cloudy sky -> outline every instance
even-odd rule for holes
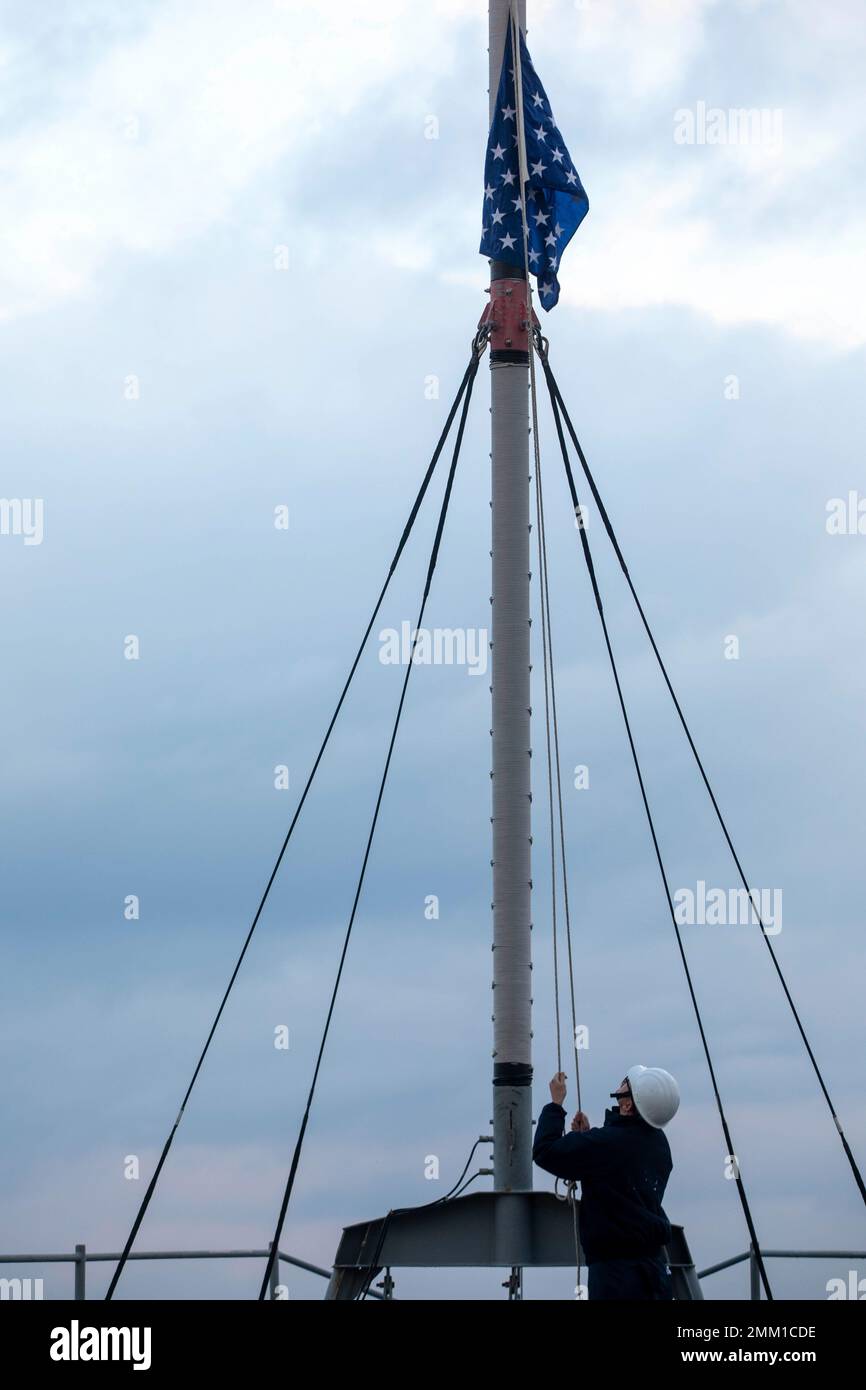
[[[460,376],[485,296],[486,263],[477,253],[487,118],[486,5],[480,0],[308,5],[296,0],[59,0],[42,7],[0,5],[0,369],[3,499],[42,500],[38,545],[7,511],[0,543],[4,603],[2,915],[3,1179],[0,1252],[119,1249],[174,1116]],[[864,536],[856,526],[864,479],[866,315],[862,9],[852,0],[530,0],[528,44],[590,198],[590,212],[563,260],[561,305],[545,320],[553,362],[751,879],[784,895],[776,950],[851,1143],[866,1162],[863,1075]],[[442,1195],[490,1120],[489,684],[455,665],[416,668],[283,1245],[328,1266],[343,1224]],[[139,1236],[139,1249],[261,1247],[270,1237],[303,1106],[402,676],[371,645]],[[546,412],[541,412],[564,768],[589,766],[589,790],[565,785],[579,1014],[592,1040],[581,1067],[584,1108],[599,1121],[610,1089],[634,1061],[668,1067],[682,1082],[666,1211],[685,1226],[699,1268],[740,1252],[748,1243],[614,698]],[[695,924],[685,940],[759,1236],[767,1248],[863,1249],[864,1209],[757,929]],[[590,535],[673,885],[737,883],[618,570],[590,513]],[[483,367],[428,615],[430,625],[476,629],[489,625],[488,383]],[[130,1266],[119,1294],[246,1299],[259,1288],[255,1261]],[[556,1063],[544,815],[535,835],[535,1106]],[[435,519],[431,498],[382,613],[382,628],[414,618]],[[763,111],[771,139],[680,143],[682,112]],[[399,1274],[398,1297],[502,1297],[500,1272]],[[826,1281],[863,1265],[842,1259],[770,1263],[776,1296],[826,1298]],[[528,1274],[528,1297],[571,1298],[573,1271]],[[707,1296],[745,1296],[743,1267],[706,1281]],[[68,1295],[72,1271],[49,1264],[42,1273],[46,1298]],[[321,1298],[324,1281],[290,1273],[291,1298]],[[536,727],[535,800],[544,809],[542,727]],[[847,525],[827,531],[832,499],[845,499]],[[109,1266],[88,1272],[91,1294],[104,1291]]]

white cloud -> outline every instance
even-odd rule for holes
[[[0,143],[0,319],[37,311],[93,290],[111,257],[163,254],[231,219],[240,198],[258,180],[257,234],[285,241],[316,214],[296,182],[301,160],[339,125],[351,139],[353,114],[372,96],[390,111],[420,119],[422,94],[451,72],[464,23],[474,21],[482,44],[484,15],[462,0],[439,0],[429,6],[386,0],[367,12],[346,0],[320,10],[289,0],[245,5],[196,1],[154,10],[146,31],[117,35],[94,64],[54,88],[55,106]],[[621,164],[598,163],[589,184],[592,213],[568,254],[563,278],[564,302],[609,312],[679,304],[723,324],[758,322],[844,349],[866,343],[866,281],[861,273],[863,206],[845,171],[861,139],[852,92],[845,101],[844,75],[831,89],[827,77],[802,110],[785,105],[785,147],[775,154],[757,148],[675,147]],[[538,2],[530,13],[540,52],[556,17],[591,101],[604,110],[627,97],[636,110],[671,89],[706,50],[707,19],[717,11],[716,0],[636,0],[627,11],[617,4],[559,5]],[[403,271],[426,271],[434,259],[432,225],[439,247],[463,224],[464,205],[446,197],[436,206],[408,207],[403,223],[376,231],[369,246],[378,259]],[[812,179],[829,173],[848,199],[818,220],[808,192]],[[798,6],[783,37],[787,57],[808,51],[810,12]],[[450,263],[445,278],[480,285],[484,267],[459,273]],[[18,40],[9,47],[9,69],[28,62]],[[845,24],[834,31],[835,54],[849,32]]]
[[[601,0],[575,3],[575,46],[592,58],[584,70],[587,77],[608,102],[639,102],[655,92],[662,91],[678,78],[705,43],[705,15],[716,6],[717,0],[631,0],[626,3],[605,3]]]
[[[729,225],[718,207],[712,167],[673,178],[661,170],[633,167],[593,200],[594,225],[581,230],[568,253],[562,278],[564,302],[579,307],[613,311],[671,305],[697,310],[720,324],[762,323],[782,329],[798,337],[820,340],[836,347],[851,348],[866,343],[866,279],[862,274],[862,229],[842,226],[832,242],[810,225],[791,227],[787,219],[777,232],[745,232]],[[744,175],[739,184],[744,201],[750,206],[752,177]]]
[[[292,187],[295,160],[329,124],[346,121],[370,92],[388,92],[391,103],[417,99],[416,67],[430,80],[450,65],[454,18],[464,12],[456,0],[416,8],[406,0],[383,0],[368,10],[344,0],[322,9],[298,2],[235,5],[226,0],[196,0],[188,5],[157,10],[145,34],[117,42],[80,78],[68,78],[56,93],[62,108],[39,126],[31,122],[0,145],[0,319],[38,310],[88,289],[113,253],[160,253],[229,217],[236,199],[264,171],[279,168],[280,189],[304,202]]]

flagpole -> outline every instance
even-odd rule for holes
[[[491,336],[492,645],[493,1016],[494,1032],[493,1075],[494,1186],[498,1192],[526,1192],[532,1188],[531,917],[530,565],[529,434],[529,354],[526,333],[505,337],[494,332]],[[514,322],[525,316],[526,278],[521,268],[491,260],[491,314],[494,320]],[[511,0],[489,0],[489,115],[492,122],[512,4]],[[525,0],[517,0],[518,22],[525,31]]]
[[[515,267],[491,257],[490,302],[481,319],[489,349],[491,377],[492,638],[491,642],[493,905],[493,1085],[494,1191],[453,1194],[450,1200],[388,1210],[386,1215],[344,1227],[326,1297],[346,1301],[366,1296],[373,1279],[385,1269],[384,1297],[392,1296],[391,1267],[508,1268],[508,1301],[523,1298],[522,1273],[526,1267],[573,1268],[581,1263],[577,1205],[532,1186],[530,650],[530,459],[529,454],[531,314],[527,267],[558,264],[534,246]],[[496,113],[497,135],[485,162],[485,204],[493,202],[489,222],[483,221],[482,244],[485,251],[514,251],[519,224],[513,195],[514,167],[503,159],[513,137],[510,83],[505,109],[495,109],[512,6],[522,31],[525,25],[525,0],[489,0],[490,126]],[[677,1299],[702,1297],[682,1228],[675,1228],[672,1253]],[[525,177],[530,141],[540,138],[530,124],[528,150],[518,148],[521,175]],[[543,99],[536,74],[528,94],[537,106]],[[534,209],[536,228],[547,221],[542,206]],[[567,182],[580,187],[573,167],[566,163]],[[519,45],[514,78],[520,88]],[[507,231],[495,231],[507,217]]]

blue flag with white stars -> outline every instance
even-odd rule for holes
[[[588,211],[588,199],[552,115],[550,104],[535,72],[522,32],[520,40],[527,179],[526,194],[529,270],[537,277],[538,295],[543,308],[549,311],[558,301],[560,288],[557,276],[562,253]],[[501,74],[485,163],[485,186],[480,254],[524,269],[527,253],[523,238],[519,173],[516,98],[511,29],[509,25]]]

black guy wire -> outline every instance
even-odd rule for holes
[[[269,895],[367,643],[370,634],[399,561],[410,535],[461,401],[474,379],[486,339],[479,333],[473,342],[472,354],[413,505],[386,577],[301,796],[258,906],[177,1114],[139,1208],[106,1294],[106,1302],[111,1300],[152,1197],[178,1128]]]
[[[585,528],[580,526],[579,534],[597,608],[642,799],[669,910],[710,1076],[728,1154],[735,1164],[735,1182],[768,1302],[773,1298],[737,1159],[717,1082],[709,1046],[674,908],[670,887],[652,814],[613,651]],[[575,516],[582,516],[556,398],[551,389],[550,398]]]
[[[844,1131],[773,946],[764,924],[743,867],[687,721],[622,553],[613,527],[582,449],[548,360],[546,346],[538,350],[551,395],[558,403],[603,523],[631,593],[656,659],[741,881],[748,894],[772,962],[836,1129],[862,1199],[866,1204],[866,1185]]]
[[[367,868],[413,665],[415,650],[437,560],[478,364],[480,359],[477,355],[470,365],[461,415],[419,612],[414,631],[411,651],[403,683],[357,885],[308,1096],[297,1140],[259,1295],[259,1301],[266,1298],[272,1266],[276,1258],[284,1222],[294,1184],[323,1056]]]

